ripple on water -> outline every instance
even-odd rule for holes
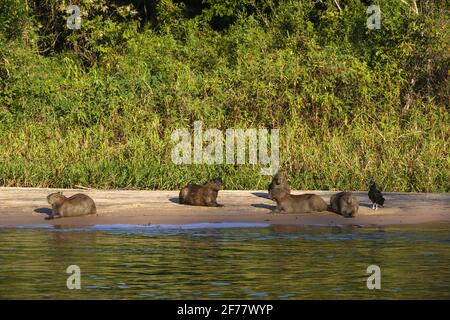
[[[450,224],[434,227],[408,227],[360,228],[352,230],[337,227],[323,228],[269,226],[265,224],[230,224],[157,225],[143,226],[117,225],[100,225],[87,228],[68,228],[56,229],[51,226],[43,225],[38,228],[0,228],[0,298],[44,299],[106,299],[110,298],[173,299],[206,298],[235,299],[255,299],[388,298],[450,298],[450,270]],[[82,290],[65,290],[67,265],[80,265],[82,277]],[[367,267],[372,264],[379,265],[382,271],[382,291],[367,290]]]

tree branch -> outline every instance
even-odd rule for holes
[[[341,10],[342,12],[342,10],[338,2],[336,1],[338,0],[334,0],[334,2],[338,8],[340,12]]]
[[[415,14],[419,15],[419,11],[417,5],[416,0],[412,0],[413,4],[413,8],[411,8],[411,5],[405,0],[401,0],[401,2],[402,2],[408,6]]]

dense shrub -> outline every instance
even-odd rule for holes
[[[281,160],[295,189],[340,189],[365,190],[369,179],[374,178],[388,191],[450,191],[450,164],[449,151],[450,121],[448,101],[449,39],[448,5],[445,1],[423,2],[416,13],[412,1],[373,1],[382,7],[382,27],[379,31],[366,29],[367,7],[372,1],[353,0],[327,1],[180,1],[162,0],[151,3],[140,1],[77,1],[82,9],[82,29],[67,30],[65,7],[69,1],[30,1],[4,0],[0,13],[8,18],[0,22],[0,184],[7,186],[71,187],[78,185],[102,188],[127,188],[172,189],[191,181],[203,181],[212,176],[223,175],[227,188],[265,189],[269,178],[260,175],[259,166],[209,165],[174,166],[170,157],[172,147],[171,134],[175,128],[191,127],[196,119],[211,128],[280,128]]]

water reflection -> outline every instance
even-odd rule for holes
[[[369,228],[359,226],[333,227],[309,227],[276,225],[212,228],[208,225],[186,228],[161,227],[99,226],[80,228],[0,228],[0,298],[51,299],[223,299],[231,298],[252,299],[315,299],[378,298],[382,299],[403,298],[450,298],[450,250],[449,223],[430,226]],[[366,288],[366,267],[372,264],[380,265],[382,272],[382,289],[371,291]],[[72,264],[79,265],[82,275],[81,290],[67,290],[65,269]]]

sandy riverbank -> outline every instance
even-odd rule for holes
[[[86,193],[95,200],[98,210],[98,216],[90,216],[49,220],[44,219],[51,210],[46,201],[46,197],[49,193],[62,190],[59,189],[22,188],[0,188],[0,226],[51,224],[71,226],[87,226],[99,224],[181,224],[205,222],[242,222],[280,224],[313,225],[379,225],[412,224],[443,221],[450,222],[450,194],[425,193],[385,193],[386,207],[373,212],[366,192],[355,192],[361,204],[358,216],[354,218],[344,218],[334,213],[330,212],[303,214],[269,214],[275,203],[267,198],[267,191],[220,191],[218,201],[225,207],[211,208],[186,206],[178,204],[178,191],[101,190],[63,190],[64,194],[68,196],[80,192]],[[312,191],[321,196],[328,202],[331,195],[336,192],[318,191]],[[306,193],[306,191],[292,191],[296,194]]]

